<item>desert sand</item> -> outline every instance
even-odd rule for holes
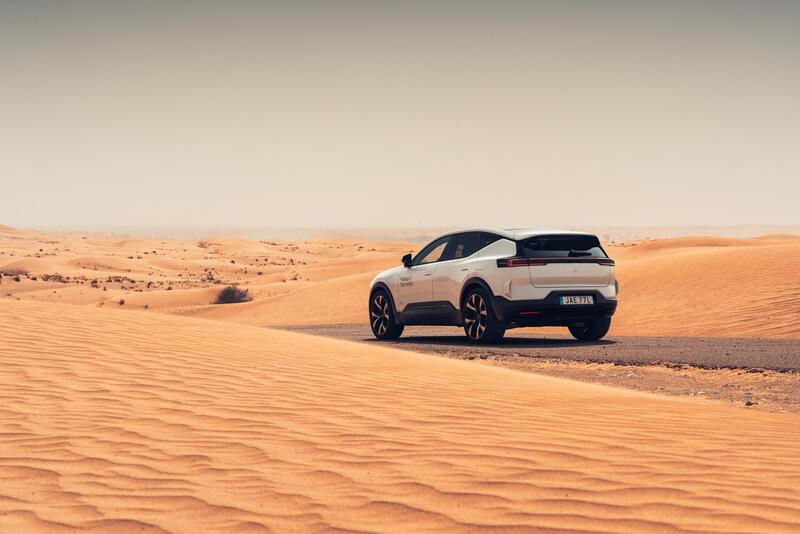
[[[618,335],[660,335],[730,337],[800,338],[800,236],[777,235],[748,239],[704,238],[700,237],[667,239],[639,242],[627,247],[610,247],[610,255],[617,259],[618,275],[621,285],[620,304],[611,332]]]
[[[797,532],[800,522],[800,416],[746,411],[516,372],[489,366],[235,324],[111,308],[0,299],[0,395],[0,531],[195,532],[202,530],[239,532],[336,531],[475,531]]]
[[[342,238],[305,241],[254,241],[225,238],[195,241],[180,241],[24,231],[6,227],[0,229],[0,297],[90,305],[117,306],[188,315],[261,326],[364,322],[368,284],[376,272],[397,265],[403,253],[420,249],[421,243],[362,241]],[[800,235],[776,235],[745,239],[709,237],[672,238],[607,245],[608,253],[617,260],[617,272],[621,287],[620,303],[610,335],[659,335],[733,337],[800,338]],[[231,305],[211,305],[223,284],[234,283],[250,290],[252,302]]]

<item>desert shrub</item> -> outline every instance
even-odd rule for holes
[[[208,240],[202,240],[198,242],[197,246],[200,248],[207,249],[211,244],[212,243]]]
[[[18,268],[11,268],[3,270],[1,274],[10,277],[29,276],[29,272],[27,270]]]
[[[222,289],[218,294],[217,298],[214,303],[215,304],[239,303],[244,302],[251,301],[252,299],[247,289],[242,289],[234,285],[229,285]]]

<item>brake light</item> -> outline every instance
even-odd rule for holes
[[[531,265],[531,260],[528,258],[518,258],[514,257],[516,258],[497,259],[497,266],[502,268],[507,267],[514,267],[527,266]]]
[[[602,265],[611,266],[615,266],[615,262],[612,258],[578,257],[539,258],[512,257],[512,258],[497,259],[497,264],[498,268],[529,266],[540,266],[552,263],[594,263]]]

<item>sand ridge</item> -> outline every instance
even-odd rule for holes
[[[611,255],[617,259],[617,272],[621,287],[619,308],[613,322],[612,335],[641,335],[733,337],[800,338],[800,239],[796,236],[766,236],[752,239],[698,238],[679,238],[637,243],[633,246],[612,248]]]
[[[800,415],[751,412],[566,381],[463,362],[228,323],[112,309],[0,300],[0,531],[144,531],[195,532],[201,530],[240,532],[397,531],[534,532],[560,531],[653,532],[796,532],[800,526]]]

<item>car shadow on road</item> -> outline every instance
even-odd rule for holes
[[[479,345],[467,341],[465,337],[456,335],[451,336],[443,335],[423,335],[421,336],[404,336],[390,342],[399,345],[424,345],[447,346],[479,350],[488,348],[497,349],[536,348],[545,348],[549,349],[562,348],[591,347],[614,345],[617,341],[604,339],[596,341],[579,341],[574,339],[511,337],[504,338],[500,343]],[[365,338],[364,341],[371,342],[386,343],[373,338]]]

